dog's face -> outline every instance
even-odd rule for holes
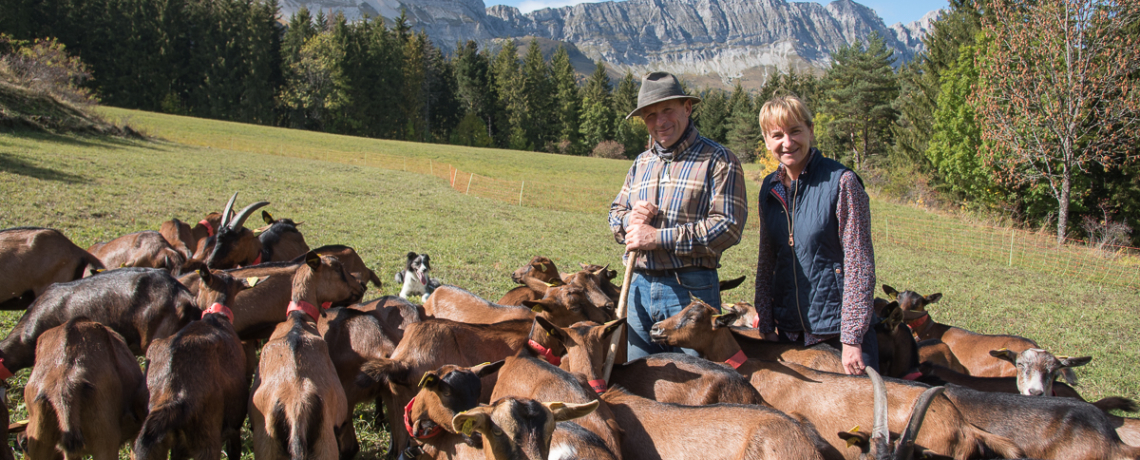
[[[430,258],[428,254],[417,254],[413,252],[408,252],[405,269],[409,275],[414,275],[420,284],[427,285],[429,280],[428,273],[431,269],[430,264]]]

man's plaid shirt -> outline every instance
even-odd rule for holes
[[[721,252],[739,242],[748,215],[746,191],[742,169],[738,158],[726,148],[702,136],[692,127],[675,147],[672,161],[664,161],[654,147],[640,154],[629,171],[622,189],[610,207],[609,223],[617,241],[624,244],[626,227],[629,223],[629,212],[637,201],[644,200],[654,204],[660,209],[651,224],[657,229],[658,248],[652,251],[643,251],[634,268],[661,270],[696,266],[718,269]]]

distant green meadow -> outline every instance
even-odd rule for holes
[[[623,247],[615,242],[606,222],[607,202],[582,210],[550,210],[462,194],[437,175],[353,164],[354,159],[373,154],[432,160],[483,176],[511,181],[522,180],[557,191],[560,186],[618,192],[630,162],[513,151],[368,139],[104,108],[107,117],[126,122],[153,138],[147,141],[23,132],[0,134],[0,228],[31,226],[58,228],[82,247],[135,231],[155,229],[171,217],[194,223],[209,212],[220,211],[231,194],[239,191],[236,208],[261,199],[271,202],[266,211],[304,223],[300,228],[311,247],[341,243],[354,247],[386,284],[381,290],[370,289],[365,299],[400,291],[392,279],[408,251],[431,254],[435,277],[495,301],[514,286],[508,274],[538,254],[551,258],[563,272],[576,270],[579,263],[608,264],[620,272]],[[1109,287],[925,248],[920,244],[897,246],[876,243],[877,281],[902,290],[943,293],[943,300],[931,307],[933,319],[979,332],[1026,336],[1059,355],[1094,357],[1091,363],[1077,370],[1082,383],[1077,387],[1089,401],[1112,395],[1140,398],[1139,369],[1140,293],[1133,289]],[[724,293],[724,302],[751,302],[757,250],[756,222],[750,222],[743,240],[722,257],[721,279],[745,275],[749,278],[741,288]],[[388,437],[372,425],[372,409],[363,405],[357,410],[357,427],[363,442],[362,458],[382,457]],[[895,216],[926,212],[873,198],[872,209],[876,226]],[[21,389],[30,371],[24,370],[11,380],[12,421],[24,418]],[[0,322],[9,329],[20,316],[18,312],[2,312]],[[750,220],[755,220],[756,184],[749,184]],[[755,164],[745,167],[755,177]]]

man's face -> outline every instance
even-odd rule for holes
[[[692,109],[692,99],[674,99],[657,103],[646,107],[641,110],[641,116],[645,123],[649,133],[657,143],[666,148],[673,146],[680,138],[687,127]]]

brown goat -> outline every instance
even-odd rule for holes
[[[86,250],[101,260],[104,266],[113,268],[131,267],[156,268],[166,270],[176,277],[180,274],[186,258],[183,254],[170,245],[160,233],[152,230],[147,230],[121,236],[105,243],[96,243]]]
[[[513,355],[526,344],[533,320],[517,320],[487,325],[459,323],[441,319],[427,319],[407,326],[402,339],[390,357],[371,360],[363,365],[361,374],[357,379],[357,385],[367,388],[378,387],[385,407],[390,408],[387,412],[388,425],[392,431],[390,446],[404,446],[408,437],[405,430],[397,429],[402,423],[398,408],[405,407],[418,391],[416,385],[426,372],[437,369],[446,364],[469,366],[500,360]],[[484,376],[480,401],[488,401],[497,379],[497,374]]]
[[[821,433],[838,433],[856,425],[870,426],[874,409],[864,396],[866,378],[818,371],[792,363],[746,359],[728,328],[737,318],[738,312],[732,309],[720,316],[715,309],[700,301],[695,301],[679,313],[653,326],[650,333],[655,342],[694,349],[712,361],[729,363],[741,373],[747,376],[766,402],[797,419],[809,421]],[[1019,456],[1021,452],[1007,439],[984,432],[965,422],[961,414],[943,397],[933,402],[930,424],[935,428],[919,434],[916,442],[936,453],[960,459],[976,458],[982,454],[982,445],[1008,456]],[[889,382],[891,424],[896,430],[907,423],[909,415],[901,409],[918,398],[925,386]],[[851,450],[837,437],[825,437],[832,449],[822,453],[829,458],[856,459],[861,452]]]
[[[256,210],[270,203],[264,201],[253,203],[244,208],[230,219],[230,215],[238,193],[235,193],[228,202],[222,213],[222,220],[213,239],[213,246],[201,261],[212,269],[225,269],[258,264],[263,262],[262,244],[252,231],[243,226],[247,218]]]
[[[515,356],[508,357],[499,374],[491,399],[495,400],[508,396],[541,400],[586,403],[598,400],[597,394],[605,391],[606,383],[601,378],[601,367],[610,337],[616,328],[624,323],[618,321],[602,327],[588,322],[576,328],[560,328],[540,317],[536,320],[529,336],[532,343],[542,338],[552,338],[562,343],[566,350],[569,359],[574,360],[574,369],[587,371],[585,375],[575,375],[552,364],[532,346],[523,347]],[[610,450],[616,453],[621,451],[621,431],[606,405],[601,405],[595,412],[580,419],[577,423],[603,439]],[[579,380],[588,381],[584,386]]]
[[[1088,403],[1069,398],[1046,398],[1003,393],[982,392],[948,383],[945,394],[961,412],[968,422],[984,430],[1012,440],[1028,457],[1048,459],[1085,460],[1098,459],[1102,460],[1133,459],[1140,458],[1140,448],[1124,444],[1117,435],[1115,423],[1102,410]]]
[[[342,454],[348,458],[354,457],[359,451],[359,445],[351,419],[356,406],[361,402],[370,401],[377,401],[376,414],[382,414],[383,410],[379,389],[374,387],[367,388],[356,385],[355,381],[363,366],[367,361],[391,356],[403,335],[403,331],[383,321],[385,308],[368,312],[345,307],[337,307],[326,311],[318,320],[318,330],[328,347],[330,356],[346,397],[349,418],[344,421],[339,443]],[[396,313],[387,316],[400,317]]]
[[[0,266],[0,310],[24,310],[52,284],[77,280],[104,268],[100,260],[72,242],[58,230],[42,228],[19,227],[0,230],[0,260],[5,260]]]
[[[484,454],[486,460],[545,460],[551,458],[550,445],[557,423],[576,419],[587,415],[598,407],[598,401],[582,404],[555,402],[541,403],[533,400],[508,397],[497,400],[490,405],[480,406],[457,415],[452,421],[452,428],[469,436],[477,431],[483,436]]]
[[[774,410],[765,407],[722,404],[703,406],[686,406],[661,403],[635,395],[615,385],[600,397],[610,407],[625,432],[622,447],[622,457],[627,460],[651,459],[658,460],[703,458],[708,459],[771,460],[821,459],[816,444],[798,422]]]
[[[956,372],[968,375],[968,371],[960,362],[947,345],[939,339],[928,339],[917,342],[920,363],[928,362],[951,369]]]
[[[293,278],[291,301],[286,320],[278,325],[261,352],[259,369],[254,379],[249,406],[254,452],[258,459],[312,458],[333,459],[339,455],[337,438],[348,415],[347,399],[338,379],[326,343],[317,332],[316,318],[320,316],[319,304],[328,295],[323,284],[335,267],[326,264],[333,258],[318,258],[311,252],[310,257]],[[338,263],[334,275],[341,278],[346,276]]]
[[[977,333],[933,321],[926,310],[926,306],[937,302],[941,297],[941,293],[923,296],[913,291],[899,292],[887,285],[883,285],[883,289],[892,299],[896,299],[906,314],[907,323],[918,341],[935,338],[940,339],[945,343],[970,375],[989,377],[1016,377],[1016,370],[1012,364],[990,356],[988,351],[1002,348],[1018,352],[1031,348],[1039,348],[1035,342],[1023,337],[1008,335],[989,335]]]
[[[296,223],[291,219],[274,219],[271,214],[263,210],[262,215],[263,220],[267,225],[254,231],[261,246],[261,262],[288,261],[304,255],[311,250],[305,241],[303,236],[297,228],[303,223]]]
[[[150,411],[133,448],[139,460],[157,460],[167,458],[170,451],[185,453],[198,460],[219,459],[224,443],[228,458],[239,458],[241,451],[241,427],[244,422],[249,394],[249,382],[243,365],[246,361],[242,345],[232,324],[232,314],[226,304],[240,292],[252,287],[247,279],[237,280],[223,273],[211,273],[206,269],[199,269],[199,276],[202,281],[196,300],[204,311],[201,320],[192,322],[171,337],[159,340],[148,350],[147,384],[150,389]]]
[[[199,248],[205,245],[207,239],[215,235],[216,229],[220,227],[221,217],[221,212],[212,212],[192,227],[188,224],[174,218],[161,224],[159,232],[171,247],[183,254],[185,260],[190,260],[198,252]]]
[[[325,245],[312,250],[313,252],[323,256],[331,256],[335,257],[340,261],[347,271],[355,277],[362,286],[366,286],[368,282],[372,282],[373,286],[378,289],[382,288],[381,280],[378,277],[365,263],[352,247],[341,245]],[[293,262],[301,262],[303,255],[293,259]]]
[[[732,369],[711,361],[681,353],[661,353],[614,366],[609,384],[621,386],[631,393],[660,402],[696,406],[721,403],[757,405],[763,402],[758,392],[744,376]]]
[[[251,277],[264,278],[255,288],[238,294],[230,306],[234,315],[234,327],[242,340],[263,339],[268,337],[286,313],[298,275],[314,284],[308,288],[316,293],[319,305],[344,306],[357,302],[363,296],[364,288],[355,277],[347,273],[343,264],[336,257],[319,255],[314,251],[310,251],[303,260],[298,259],[293,262],[274,262],[238,269],[228,270],[224,272],[235,278],[243,279]],[[187,286],[191,292],[197,292],[198,274],[193,272],[180,278],[181,282]],[[315,272],[320,276],[314,277],[307,275],[315,263],[322,267]]]
[[[98,460],[117,460],[120,446],[135,437],[147,412],[147,387],[137,362],[120,335],[101,324],[79,318],[50,329],[40,336],[37,345],[37,363],[24,389],[29,420],[26,430],[28,444],[26,454],[28,459],[45,459],[58,458],[79,459],[89,455]]]
[[[438,369],[425,373],[419,384],[420,390],[404,410],[404,428],[410,437],[415,438],[411,445],[401,450],[404,458],[467,459],[477,460],[484,457],[484,453],[480,450],[481,438],[473,438],[457,433],[451,425],[451,420],[460,413],[477,407],[482,389],[481,378],[497,371],[505,362],[500,360],[494,363],[488,363],[468,368],[452,365],[445,365]]]
[[[514,288],[506,293],[496,304],[505,305],[522,306],[524,301],[540,300],[544,295],[548,287],[564,284],[563,278],[556,266],[549,258],[542,256],[534,256],[532,260],[511,274],[511,279],[522,286]]]
[[[524,307],[494,304],[464,289],[449,285],[445,285],[436,289],[423,305],[425,314],[432,317],[473,324],[486,324],[519,319],[532,320],[537,314],[548,318],[555,324],[566,326],[582,320],[606,321],[607,317],[601,310],[589,303],[583,290],[572,285],[562,285],[550,288],[541,300],[524,302]]]
[[[746,303],[722,304],[723,311],[733,311],[737,318],[729,328],[737,342],[747,356],[754,359],[788,361],[816,369],[830,372],[843,373],[844,369],[839,351],[825,344],[820,344],[810,347],[805,347],[799,344],[769,341],[764,339],[756,330],[753,320],[742,320],[742,318],[755,318],[755,308],[750,304]],[[748,325],[742,326],[746,321]]]
[[[51,286],[33,303],[6,337],[0,341],[0,374],[4,370],[14,372],[32,365],[35,360],[35,342],[42,333],[73,318],[83,317],[99,322],[120,334],[135,354],[144,354],[153,341],[172,335],[192,320],[200,317],[201,312],[188,290],[165,271],[141,268],[123,268],[107,271],[91,277]]]
[[[909,328],[905,326],[904,317],[905,312],[900,308],[898,302],[890,302],[878,309],[877,315],[883,318],[881,322],[873,327],[877,337],[879,360],[879,368],[883,376],[913,380],[922,374],[918,371],[919,361],[918,346]]]
[[[916,458],[914,451],[914,438],[920,430],[927,411],[935,398],[944,391],[944,387],[935,387],[926,389],[913,406],[907,425],[896,441],[891,442],[888,424],[888,415],[886,386],[881,376],[872,368],[867,368],[867,374],[873,384],[874,424],[872,433],[868,434],[860,431],[858,427],[850,431],[838,433],[840,438],[860,446],[866,460],[911,460]],[[924,459],[937,456],[928,452],[922,452],[916,457]]]

